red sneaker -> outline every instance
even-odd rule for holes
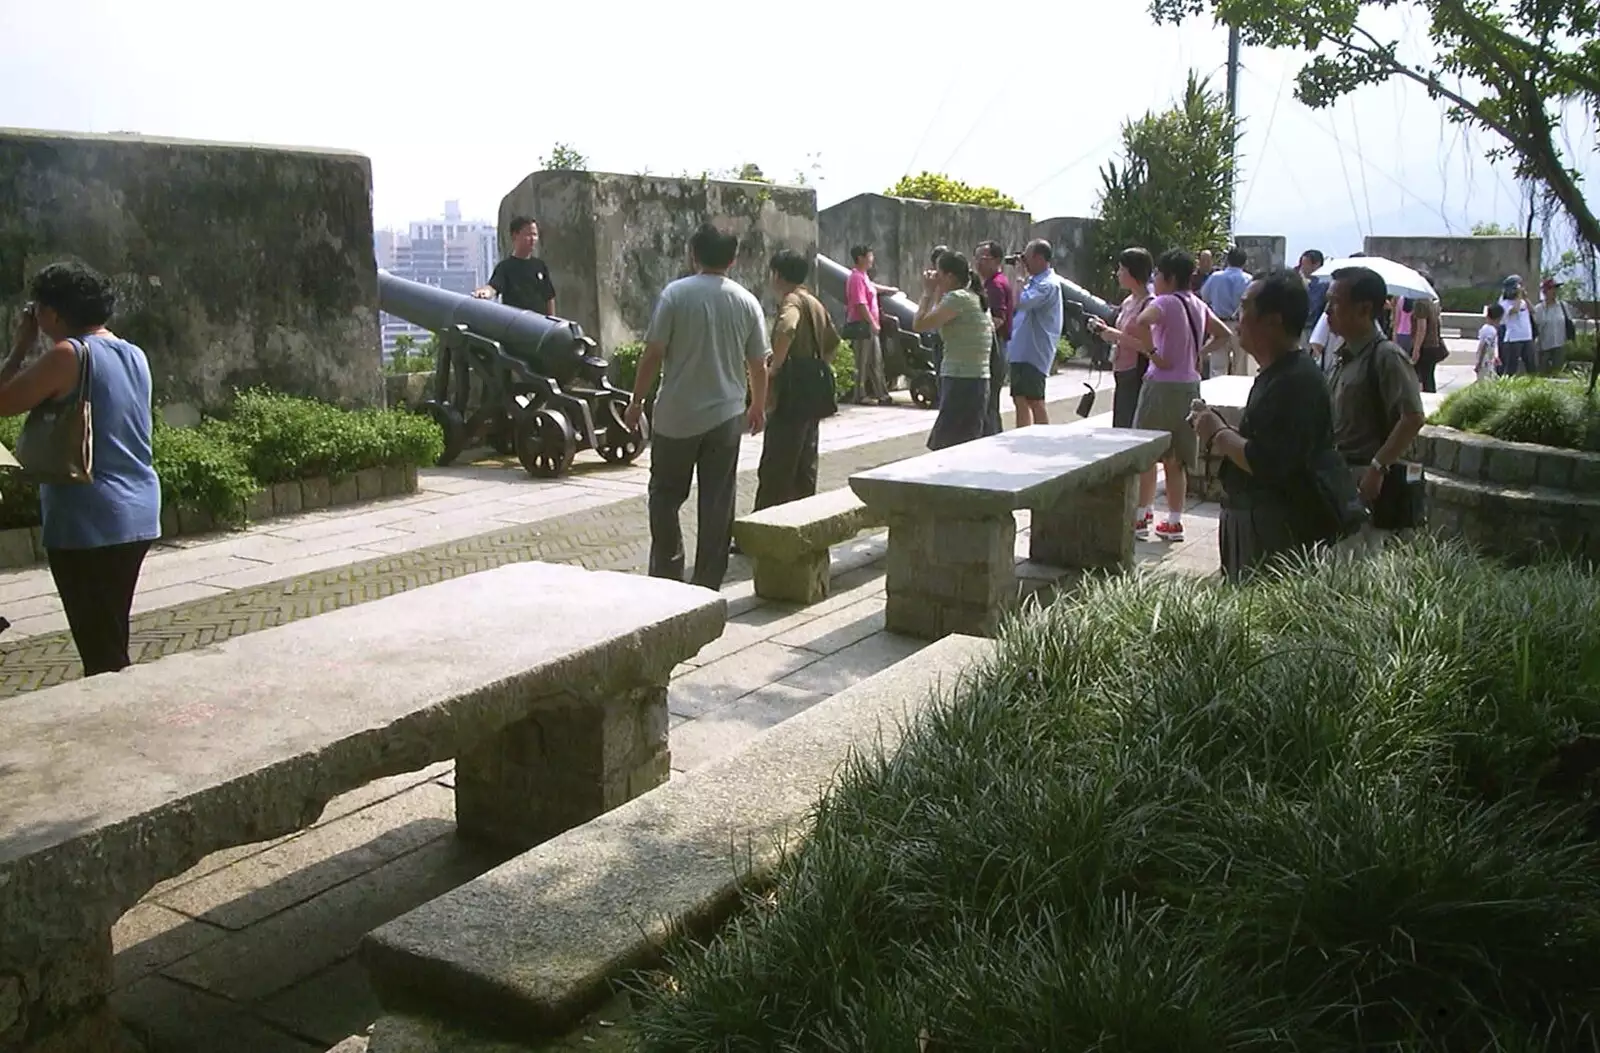
[[[1184,540],[1184,528],[1181,522],[1164,521],[1155,526],[1155,535],[1161,540],[1171,542],[1180,542]]]
[[[1153,513],[1145,513],[1144,515],[1136,519],[1134,526],[1134,532],[1136,540],[1147,541],[1150,539],[1150,531],[1153,519]]]

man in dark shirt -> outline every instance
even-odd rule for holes
[[[1238,328],[1240,342],[1259,367],[1237,430],[1227,425],[1216,412],[1197,401],[1191,420],[1203,447],[1224,459],[1218,476],[1224,488],[1220,526],[1221,563],[1226,578],[1235,581],[1276,556],[1341,539],[1345,531],[1340,512],[1355,508],[1354,488],[1334,447],[1332,403],[1322,369],[1297,347],[1308,309],[1306,285],[1294,274],[1276,274],[1250,283],[1242,299]],[[1318,478],[1333,480],[1338,492],[1325,495],[1319,491]]]
[[[487,284],[473,292],[477,298],[491,299],[498,294],[505,305],[553,316],[555,308],[555,289],[546,263],[532,254],[539,238],[535,221],[526,217],[517,217],[512,220],[510,230],[513,246],[512,254],[499,262]]]
[[[994,326],[994,339],[991,347],[989,398],[986,414],[985,434],[997,434],[1002,430],[1000,405],[1001,393],[1005,385],[1007,366],[1004,354],[1006,343],[1010,338],[1014,301],[1011,287],[1003,268],[1005,251],[997,241],[986,241],[977,246],[974,257],[977,269],[983,280],[985,298]]]

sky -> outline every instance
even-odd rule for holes
[[[881,192],[905,174],[929,169],[1010,193],[1037,218],[1094,215],[1101,165],[1116,156],[1121,122],[1172,102],[1192,67],[1223,87],[1227,35],[1204,17],[1175,28],[1151,25],[1144,0],[1066,0],[1017,8],[1015,35],[993,39],[994,15],[971,3],[890,4],[868,0],[815,0],[802,6],[702,0],[695,4],[428,3],[411,0],[280,0],[270,5],[164,0],[0,0],[0,126],[346,148],[373,160],[375,221],[381,228],[441,214],[445,199],[458,199],[467,217],[495,218],[499,201],[560,142],[585,153],[593,170],[671,175],[755,164],[780,182],[804,172],[822,208],[861,192]],[[1521,225],[1527,206],[1507,164],[1483,159],[1495,138],[1449,125],[1421,87],[1398,81],[1361,90],[1331,110],[1311,111],[1293,99],[1293,77],[1304,55],[1246,48],[1238,102],[1243,120],[1238,233],[1287,235],[1291,257],[1313,245],[1333,256],[1360,249],[1362,235],[1467,233],[1477,221]],[[1382,24],[1402,41],[1402,55],[1430,47],[1424,24],[1403,2]],[[1595,179],[1594,126],[1573,117],[1566,133],[1585,148],[1582,168]]]

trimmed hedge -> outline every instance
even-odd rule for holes
[[[1600,452],[1600,403],[1588,396],[1585,384],[1572,378],[1525,376],[1481,380],[1448,395],[1429,423],[1508,441],[1538,444],[1557,448]]]
[[[402,411],[380,410],[349,411],[312,400],[260,390],[238,393],[226,419],[206,419],[196,428],[174,428],[156,414],[152,439],[154,465],[161,482],[163,506],[187,507],[206,512],[219,524],[242,525],[249,499],[270,484],[324,476],[343,477],[367,468],[434,464],[442,451],[443,434],[430,418]],[[15,472],[0,473],[0,530],[39,525],[38,489]],[[14,449],[24,418],[0,419],[0,442]]]

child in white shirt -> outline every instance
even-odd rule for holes
[[[1498,327],[1505,314],[1504,307],[1497,303],[1486,306],[1486,322],[1479,330],[1476,360],[1476,377],[1480,380],[1495,376],[1500,363]]]

